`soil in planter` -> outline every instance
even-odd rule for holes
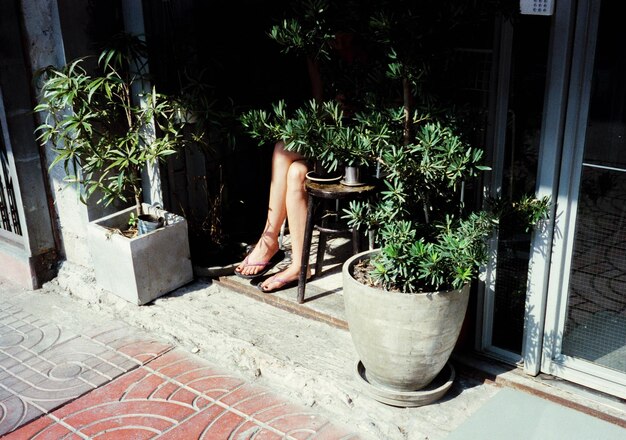
[[[374,267],[371,263],[369,259],[365,259],[358,262],[354,265],[352,271],[352,275],[356,281],[364,285],[376,288],[382,289],[382,286],[374,281],[370,274]]]
[[[108,230],[107,234],[110,235],[117,234],[122,235],[130,239],[134,238],[138,235],[138,231],[137,227],[133,226],[123,230],[116,228],[104,227]]]
[[[149,214],[140,214],[135,221],[135,225],[131,225],[130,220],[124,229],[102,226],[108,231],[107,233],[109,236],[114,234],[118,234],[130,239],[137,237],[139,234],[138,222],[140,218],[147,221],[159,223],[160,221],[160,226],[157,228],[163,227],[164,220],[162,218]]]
[[[370,263],[370,259],[366,259],[358,262],[353,266],[352,273],[353,278],[358,282],[364,285],[381,290],[383,292],[392,291],[396,292],[400,292],[400,290],[396,289],[391,290],[385,289],[381,283],[374,280],[370,273],[374,270],[374,266]]]

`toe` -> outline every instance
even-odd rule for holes
[[[270,291],[273,284],[275,284],[275,277],[273,276],[269,278],[261,283],[261,287],[260,285],[262,291]]]

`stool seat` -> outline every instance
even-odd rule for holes
[[[368,183],[357,186],[350,186],[339,183],[321,183],[305,180],[305,189],[308,195],[308,203],[306,224],[300,273],[299,277],[297,302],[302,303],[304,298],[307,270],[309,261],[313,230],[316,229],[320,232],[316,265],[315,276],[320,273],[325,250],[327,234],[352,233],[353,253],[359,252],[359,238],[358,231],[344,227],[328,224],[326,217],[322,215],[322,225],[314,225],[314,213],[316,203],[320,201],[339,200],[351,201],[361,199],[368,199],[377,187],[374,183]]]
[[[305,189],[309,195],[317,198],[337,200],[344,199],[355,199],[371,193],[376,187],[374,184],[366,184],[355,186],[350,186],[339,183],[331,183],[329,184],[319,183],[307,180],[305,183]]]

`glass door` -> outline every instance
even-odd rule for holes
[[[626,397],[626,47],[623,43],[626,33],[616,2],[590,0],[579,2],[576,32],[585,34],[585,43],[574,47],[574,59],[582,63],[573,62],[564,138],[561,172],[546,315],[546,326],[543,339],[543,370],[572,381],[581,383],[620,397]]]
[[[493,171],[490,176],[489,191],[491,196],[514,200],[534,193],[537,181],[537,171],[543,109],[543,101],[546,79],[551,22],[549,17],[521,15],[514,21],[501,21],[498,32],[496,88],[492,127],[499,127],[492,133],[492,149],[490,165]],[[531,243],[531,235],[520,222],[502,220],[491,244],[492,257],[485,273],[482,331],[479,349],[491,356],[512,364],[520,363],[522,358],[524,324]]]

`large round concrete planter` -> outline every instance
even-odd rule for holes
[[[469,284],[462,289],[440,292],[412,294],[385,291],[364,285],[355,280],[352,275],[352,267],[362,259],[367,259],[377,251],[373,250],[360,253],[347,260],[343,267],[343,291],[347,321],[353,342],[367,373],[368,382],[396,391],[415,391],[426,387],[442,370],[449,358],[458,338],[466,311],[469,297]]]

